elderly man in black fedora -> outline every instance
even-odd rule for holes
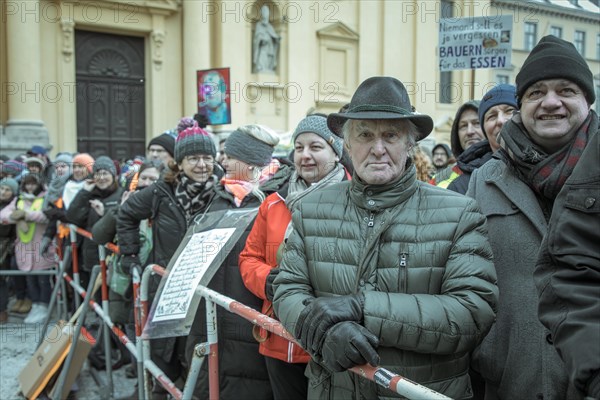
[[[293,217],[293,230],[288,239],[275,286],[274,308],[279,318],[313,357],[306,370],[309,381],[309,398],[361,398],[394,397],[392,392],[346,370],[363,364],[379,365],[453,398],[470,398],[472,394],[469,375],[469,354],[481,341],[492,325],[498,294],[491,250],[487,237],[486,223],[474,201],[460,195],[417,181],[415,168],[409,156],[412,147],[431,132],[433,125],[431,117],[414,112],[404,85],[392,77],[372,77],[363,82],[356,91],[346,112],[329,115],[327,124],[334,133],[344,136],[346,148],[355,168],[352,180],[327,187],[303,199]]]

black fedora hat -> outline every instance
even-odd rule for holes
[[[329,115],[327,121],[329,129],[338,135],[342,137],[342,127],[347,119],[363,120],[402,119],[407,119],[414,123],[418,129],[419,135],[417,140],[423,139],[430,134],[433,128],[433,121],[430,116],[414,112],[405,86],[398,80],[392,77],[371,77],[360,84],[353,96],[346,111],[342,113],[333,113]]]

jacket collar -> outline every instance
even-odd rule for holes
[[[542,236],[547,232],[547,223],[545,217],[533,190],[524,182],[518,178],[516,174],[511,171],[511,167],[507,164],[508,160],[502,160],[502,169],[493,173],[487,173],[485,177],[485,182],[496,186],[510,202],[520,210],[531,222]],[[501,156],[498,154],[493,157],[497,158]],[[487,165],[491,167],[492,163]]]
[[[402,203],[410,197],[415,192],[417,187],[415,166],[411,163],[407,168],[403,175],[396,181],[385,185],[369,185],[363,182],[355,173],[351,182],[350,195],[351,200],[359,207],[378,212],[384,209],[392,207]]]

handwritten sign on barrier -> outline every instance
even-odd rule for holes
[[[212,212],[203,215],[193,222],[171,260],[158,286],[142,336],[146,338],[157,338],[188,335],[200,302],[200,297],[195,293],[198,285],[208,285],[231,251],[242,246],[256,216],[258,208],[224,210]]]
[[[219,249],[223,248],[235,230],[234,228],[218,229],[194,234],[186,245],[186,249],[176,261],[167,279],[161,295],[158,301],[153,321],[161,321],[184,318],[186,314],[197,286],[210,265],[217,255]]]

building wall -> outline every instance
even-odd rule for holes
[[[36,16],[39,29],[41,83],[38,96],[43,120],[55,150],[76,151],[76,120],[74,31],[78,29],[144,37],[146,53],[146,134],[147,140],[175,126],[179,117],[196,113],[196,70],[221,67],[231,67],[231,85],[232,125],[214,127],[215,132],[226,131],[247,123],[262,123],[282,132],[291,130],[309,109],[332,113],[349,101],[357,85],[372,75],[393,75],[405,83],[417,110],[432,116],[436,125],[433,137],[437,140],[448,141],[450,127],[456,108],[471,97],[470,83],[473,76],[470,70],[452,72],[456,95],[450,104],[438,104],[437,35],[440,11],[440,1],[378,1],[336,0],[327,2],[242,0],[238,1],[166,0],[97,0],[88,2],[57,0],[4,0],[2,7],[2,22],[8,14],[20,13],[18,17],[30,23]],[[529,51],[523,49],[524,23],[537,22],[539,39],[550,32],[550,26],[562,26],[564,39],[573,41],[575,29],[586,31],[586,59],[597,75],[600,70],[596,44],[600,23],[599,14],[537,1],[521,2],[486,0],[477,2],[458,0],[453,3],[457,16],[481,16],[501,13],[513,15],[513,43],[512,66],[504,70],[476,70],[474,97],[478,98],[495,83],[498,75],[507,75],[511,84]],[[272,24],[282,37],[277,74],[253,74],[251,60],[253,28],[262,4],[267,4],[272,11]],[[0,125],[6,125],[12,114],[10,97],[21,93],[7,94],[7,84],[11,83],[8,59],[7,41],[12,40],[6,23],[0,25],[0,73],[3,100],[0,105]],[[27,61],[25,49],[18,56]],[[26,96],[26,101],[34,101],[32,96]]]

